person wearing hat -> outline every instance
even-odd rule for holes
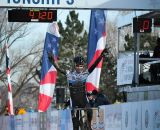
[[[87,92],[87,97],[90,107],[93,107],[94,105],[94,101],[92,92]]]
[[[110,104],[108,99],[106,95],[102,94],[100,91],[94,90],[92,92],[94,102],[93,107],[97,107],[102,105],[106,105]]]

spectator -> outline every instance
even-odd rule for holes
[[[94,102],[92,93],[88,92],[87,93],[87,97],[90,107],[93,107],[94,106]]]
[[[160,63],[155,63],[157,64],[152,64],[150,67],[151,77],[151,81],[156,84],[159,83],[160,83]],[[153,58],[160,58],[160,38],[157,38],[157,44],[154,49],[153,56]]]
[[[97,107],[102,105],[106,105],[110,104],[108,99],[107,99],[106,95],[102,94],[103,93],[96,91],[98,90],[93,90],[92,92],[94,101],[94,105],[92,106]]]
[[[19,111],[18,107],[15,107],[15,115],[18,115],[18,109]]]
[[[27,109],[27,112],[34,113],[34,109],[32,107],[29,107],[28,111]]]
[[[5,109],[5,114],[4,112],[5,116],[6,116],[10,115],[8,113],[8,106],[6,104]]]
[[[26,114],[26,112],[25,108],[20,108],[19,107],[18,112],[17,114],[20,115]]]

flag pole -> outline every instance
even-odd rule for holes
[[[6,27],[5,26],[6,37],[5,38],[5,42],[6,56],[6,71],[8,83],[8,98],[7,103],[8,111],[8,115],[14,115],[13,104],[12,89],[11,81],[10,72],[10,68],[9,53],[7,41],[7,37],[8,35]]]

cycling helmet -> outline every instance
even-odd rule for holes
[[[79,65],[83,65],[84,63],[84,58],[80,56],[78,56],[74,58],[74,62],[77,66],[77,63]]]

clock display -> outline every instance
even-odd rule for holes
[[[133,32],[136,33],[150,33],[152,30],[152,19],[148,18],[134,18],[133,21]]]
[[[11,22],[52,22],[57,20],[57,10],[26,10],[18,9],[20,10],[15,9],[13,10],[8,10],[8,21]]]

